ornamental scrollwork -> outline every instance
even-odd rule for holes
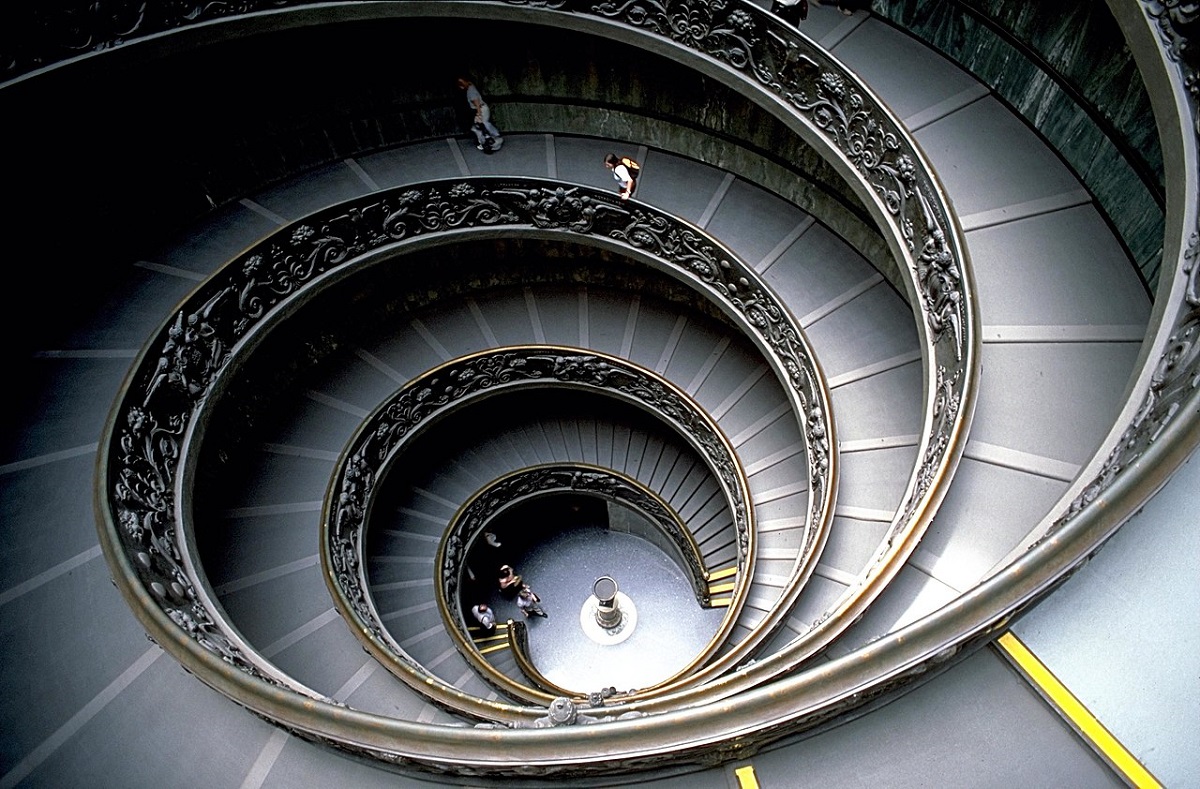
[[[1160,38],[1167,56],[1180,65],[1183,85],[1189,96],[1193,118],[1193,133],[1200,135],[1200,66],[1200,49],[1196,45],[1197,35],[1200,31],[1200,6],[1190,0],[1142,0],[1147,14],[1157,25]]]
[[[748,493],[734,451],[709,419],[680,393],[631,364],[615,358],[571,350],[536,348],[502,349],[456,360],[410,382],[381,406],[371,420],[362,425],[335,477],[335,499],[329,503],[323,549],[335,595],[378,645],[385,645],[405,667],[413,669],[416,663],[389,637],[371,600],[363,566],[364,546],[375,481],[384,475],[385,467],[425,425],[479,396],[503,387],[565,385],[590,388],[637,403],[666,421],[700,451],[720,483],[728,504],[739,546],[738,566],[744,576],[753,542],[753,515]],[[646,496],[620,492],[612,481],[614,475],[571,469],[561,480],[548,470],[507,478],[471,504],[456,523],[449,524],[439,571],[441,595],[448,605],[455,600],[467,546],[490,518],[515,497],[526,497],[552,485],[602,490],[615,498],[646,503]],[[673,540],[688,542],[670,512],[662,504],[648,511],[660,524],[666,523]],[[702,570],[694,567],[695,583],[701,585]]]
[[[938,465],[934,460],[946,452],[953,428],[960,414],[962,403],[958,379],[964,372],[960,369],[951,369],[940,365],[937,369],[935,389],[933,399],[932,419],[927,429],[928,443],[923,462],[919,466],[915,483],[902,510],[903,515],[893,523],[902,527],[910,522],[928,491],[932,490],[937,483],[936,472]]]
[[[468,549],[498,514],[515,503],[543,494],[566,491],[593,494],[628,505],[662,532],[677,548],[686,565],[697,599],[702,603],[708,599],[703,560],[694,540],[675,512],[660,498],[635,481],[605,469],[575,464],[536,467],[511,474],[492,483],[476,493],[448,525],[444,540],[441,565],[442,594],[452,611],[458,609],[451,601],[457,600]],[[734,462],[731,457],[720,462]]]
[[[1138,410],[1107,457],[1099,472],[1077,496],[1038,543],[1042,542],[1074,519],[1100,496],[1155,443],[1163,432],[1180,414],[1185,405],[1193,402],[1200,385],[1200,291],[1196,288],[1200,274],[1200,233],[1193,233],[1185,250],[1181,269],[1184,279],[1182,308],[1173,332],[1156,364],[1145,395]]]
[[[174,481],[184,426],[183,420],[174,416],[162,425],[143,406],[133,406],[126,412],[123,426],[119,429],[115,454],[120,470],[113,484],[110,500],[116,522],[124,540],[125,549],[141,582],[176,627],[202,647],[222,660],[265,682],[279,684],[245,655],[199,598],[194,580],[186,570],[174,527]]]

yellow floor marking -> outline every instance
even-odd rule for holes
[[[483,644],[488,642],[501,640],[503,641],[507,641],[507,635],[493,635],[495,636],[481,637],[473,639],[474,643],[479,644]]]
[[[481,654],[486,654],[508,648],[508,643],[503,643],[505,644],[501,644],[489,647],[483,648],[479,650]]]
[[[1161,785],[1153,776],[1085,707],[1011,631],[1000,637],[996,642],[1006,655],[1110,765],[1125,778],[1130,785],[1139,789],[1162,789]]]
[[[472,633],[479,632],[492,632],[490,631],[485,631],[482,627],[474,626],[468,626],[468,631]],[[503,630],[507,629],[507,624],[498,623],[495,628],[495,630]]]
[[[735,587],[735,583],[728,583],[724,584],[719,584],[710,586],[709,591],[710,594],[733,591]]]
[[[712,572],[708,576],[709,581],[717,580],[737,574],[737,567],[729,567]]]
[[[739,789],[760,789],[753,766],[747,765],[735,769],[735,775],[738,779]]]
[[[719,598],[710,600],[710,606],[715,607],[726,607],[730,606],[732,602],[732,598]]]

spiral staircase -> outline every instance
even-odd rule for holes
[[[1154,98],[1169,83],[1181,94],[1161,100],[1164,158],[1189,165],[1167,179],[1165,223],[1147,254],[1144,226],[1112,215],[1120,199],[1087,183],[988,86],[882,16],[816,5],[798,33],[753,4],[398,3],[253,8],[144,36],[116,35],[75,64],[42,61],[0,89],[16,108],[79,71],[152,86],[154,60],[177,48],[213,69],[199,103],[227,158],[258,163],[204,176],[227,192],[166,237],[150,218],[170,210],[125,195],[152,243],[98,234],[60,248],[115,250],[116,262],[68,287],[42,272],[43,309],[9,318],[22,332],[0,478],[5,510],[3,786],[646,785],[1155,785],[1139,758],[1170,785],[1186,785],[1195,756],[1158,753],[1138,735],[1127,761],[1102,748],[1021,658],[1021,639],[1062,657],[1054,672],[1101,659],[1078,619],[1090,576],[1137,571],[1098,549],[1150,516],[1177,523],[1196,437],[1193,108],[1157,37],[1188,20],[1129,2],[1113,6]],[[366,18],[400,31],[462,34],[474,64],[499,63],[487,87],[507,139],[497,155],[479,153],[419,73],[392,80],[409,138],[300,169],[312,139],[276,136],[282,177],[272,177],[216,116],[229,103],[248,113],[255,90],[222,90],[219,66],[237,40],[297,31],[303,46]],[[638,612],[628,640],[602,646],[579,635],[589,589],[610,573]],[[52,166],[37,159],[19,182],[32,196],[87,184],[110,166],[65,154]],[[523,620],[490,579],[502,556],[541,592],[550,618]],[[601,158],[616,149],[644,165],[636,200],[618,201]],[[607,87],[570,71],[625,60],[655,77]],[[746,97],[720,122],[677,106],[706,94]],[[504,615],[496,633],[482,633],[465,611],[483,596]],[[402,64],[455,62],[429,36]],[[47,269],[79,266],[45,238]],[[656,77],[680,95],[638,104]],[[535,61],[589,45],[579,62]],[[153,25],[113,11],[111,29]],[[127,141],[149,159],[163,141]],[[1184,644],[1197,628],[1180,617]]]

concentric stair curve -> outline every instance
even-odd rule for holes
[[[796,540],[789,535],[798,524],[796,516],[787,514],[805,494],[804,487],[795,481],[803,478],[802,446],[794,424],[781,405],[740,417],[761,387],[771,388],[760,365],[756,374],[731,374],[724,370],[733,358],[727,345],[697,363],[695,355],[683,377],[699,399],[730,424],[735,440],[749,453],[746,460],[753,484],[761,488],[764,505],[779,513],[764,531],[765,551],[759,589],[751,595],[750,611],[767,611],[791,568]],[[494,314],[490,321],[478,302],[469,300],[458,308],[463,320],[457,322],[442,316],[434,322],[440,330],[436,336],[427,323],[415,318],[407,328],[416,341],[404,343],[404,354],[396,355],[396,337],[380,347],[360,351],[343,363],[346,373],[361,372],[366,365],[383,374],[368,390],[377,392],[406,377],[402,370],[416,370],[443,362],[459,351],[470,351],[490,341],[538,341],[546,336],[542,312],[552,326],[563,301],[548,300],[539,308],[528,288],[518,298],[525,303],[504,308],[488,303]],[[678,376],[688,356],[664,345],[664,334],[668,344],[705,343],[704,337],[679,316],[667,316],[656,329],[653,312],[643,314],[635,299],[630,307],[622,307],[609,328],[586,329],[589,333],[613,343],[620,336],[621,350],[659,368],[668,367]],[[789,234],[796,237],[812,228],[812,221],[758,191],[745,186],[713,196],[712,206],[715,217],[725,210],[736,216],[750,209],[761,215],[766,208],[783,217],[775,223],[781,228],[794,224]],[[714,542],[718,549],[730,550],[732,540],[720,538],[721,529],[710,526],[699,537],[706,546]],[[282,210],[289,190],[281,186],[262,199],[274,209]],[[574,340],[579,328],[569,310],[560,322]],[[316,395],[353,413],[336,392]],[[785,236],[773,245],[779,258],[796,239]],[[342,374],[333,388],[348,388],[356,375]],[[845,311],[854,298],[826,307],[826,312]],[[466,337],[458,336],[453,326],[470,326]],[[592,314],[604,301],[595,298],[587,309]],[[310,182],[301,193],[310,201],[314,186]],[[709,339],[703,349],[721,347],[721,341]],[[783,469],[787,461],[800,464],[790,472]],[[329,178],[328,174],[316,174],[318,182]],[[520,335],[520,324],[533,336]],[[751,618],[744,627],[748,631],[754,626]],[[711,496],[700,500],[712,507]]]
[[[787,513],[806,493],[796,480],[803,478],[802,442],[781,400],[773,407],[746,408],[772,386],[764,368],[742,352],[740,357],[718,339],[708,339],[709,357],[693,354],[689,369],[685,369],[686,353],[673,353],[682,336],[695,343],[704,333],[691,331],[682,317],[642,310],[636,299],[593,330],[602,350],[618,350],[655,369],[674,366],[671,371],[685,380],[699,401],[720,419],[743,455],[753,485],[773,511]],[[330,390],[313,396],[353,417],[358,407],[345,401],[361,398],[359,393],[342,395],[339,388],[351,392],[358,372],[376,380],[367,390],[378,392],[406,375],[399,370],[422,370],[491,341],[538,341],[547,337],[542,312],[554,331],[556,302],[550,301],[538,308],[529,289],[520,294],[521,303],[510,305],[488,303],[490,319],[478,302],[468,301],[471,322],[438,321],[445,326],[474,325],[474,340],[456,336],[453,330],[436,334],[418,318],[408,328],[416,341],[405,342],[403,355],[394,354],[396,338],[389,340],[392,346],[363,350],[345,361]],[[749,259],[771,254],[781,258],[797,235],[812,228],[812,221],[780,201],[744,184],[731,189],[728,180],[710,202],[710,219],[730,226],[727,216],[773,216],[780,240],[760,230],[738,250],[738,234],[726,227],[734,248]],[[765,554],[760,583],[751,596],[750,612],[769,610],[789,572],[796,540],[791,534],[799,522],[795,515],[782,514],[763,529]],[[299,187],[278,187],[260,197],[258,203],[271,212],[294,213],[312,207],[313,195],[322,183],[333,182],[332,193],[341,197],[345,180],[326,170]],[[826,305],[822,318],[843,317],[857,309],[880,310],[861,296]],[[701,544],[729,552],[732,540],[719,537],[722,527],[702,523]],[[579,327],[569,313],[560,322],[567,335],[575,340]],[[599,299],[589,306],[589,321],[596,312],[604,303]],[[300,196],[291,212],[286,208],[291,193]],[[302,455],[334,452],[305,447]],[[738,372],[737,364],[757,366],[755,371]],[[752,617],[742,626],[747,633],[754,628]],[[620,347],[606,348],[603,341],[614,343],[620,338]],[[893,329],[880,335],[903,336]],[[384,375],[374,377],[365,365]],[[298,453],[283,449],[284,458]],[[764,253],[763,238],[772,247]]]
[[[851,62],[909,121],[965,213],[967,238],[980,275],[988,337],[984,396],[959,481],[901,582],[838,651],[913,619],[976,582],[1032,535],[1028,526],[1051,509],[1100,435],[1115,403],[1147,313],[1143,291],[1127,271],[1125,257],[1095,210],[1051,159],[1032,157],[1037,175],[1012,179],[1042,190],[1010,190],[999,203],[973,202],[983,194],[971,185],[1013,166],[1012,151],[1043,149],[970,79],[950,67],[936,79],[905,80],[904,93],[888,93],[903,69],[867,53],[884,40],[888,56],[928,65],[929,54],[882,24],[855,16],[853,29],[832,34],[840,20],[817,9],[813,31],[824,24],[839,57]],[[118,751],[110,719],[159,720],[158,740],[147,731],[144,771],[130,784],[161,785],[170,771],[156,762],[160,741],[203,759],[213,744],[245,757],[211,769],[238,783],[256,756],[282,753],[271,776],[283,782],[300,765],[374,783],[374,773],[276,731],[213,695],[161,659],[156,646],[147,646],[108,584],[87,521],[86,450],[77,437],[94,435],[112,393],[135,349],[197,280],[283,220],[273,207],[294,218],[281,194],[294,190],[319,195],[315,207],[360,189],[338,164],[337,188],[327,192],[302,181],[218,211],[198,233],[134,266],[128,283],[113,289],[123,297],[95,316],[74,315],[79,332],[48,341],[35,363],[40,396],[62,407],[33,413],[5,469],[10,488],[54,490],[53,501],[77,512],[21,510],[12,518],[15,533],[50,533],[49,548],[22,546],[35,560],[5,576],[5,631],[34,652],[32,663],[61,666],[79,692],[52,691],[30,671],[18,672],[11,682],[31,681],[46,704],[36,721],[22,711],[5,764],[12,783],[31,773],[56,779],[88,775],[96,751]],[[312,516],[312,484],[374,401],[418,371],[381,370],[376,357],[358,349],[340,361],[382,374],[332,376],[325,391],[305,390],[291,404],[300,417],[286,418],[258,450],[263,465],[306,481],[271,502],[257,497],[270,481],[255,478],[217,508],[234,540],[220,537],[204,567],[227,604],[255,588],[305,577],[314,555],[299,534]],[[297,604],[298,618],[273,632],[262,614],[262,634],[278,663],[351,706],[409,720],[446,720],[415,696],[404,695],[312,599]],[[900,352],[885,359],[850,361],[832,379],[844,457],[871,452],[886,458],[917,430],[905,398],[886,395],[919,387],[918,362]],[[870,534],[891,505],[865,481],[839,510],[835,530],[809,590],[827,584],[831,598],[875,547]],[[816,337],[828,306],[854,303],[872,272],[805,303],[809,282],[778,275],[794,251],[798,267],[820,258],[823,230],[817,225],[799,232],[783,255],[765,254],[759,268]],[[437,160],[421,177],[439,177],[460,142],[440,140],[355,161],[378,186],[385,186],[389,156],[409,167]],[[90,600],[85,622],[65,622],[43,639],[47,620],[35,614],[44,597]],[[982,141],[979,128],[1001,129],[1019,142],[959,151],[960,144]],[[157,713],[167,707],[196,711],[205,732],[186,719],[165,720]],[[801,629],[825,604],[807,600],[788,626]],[[325,673],[300,651],[336,656]],[[122,707],[93,718],[95,707],[115,694]],[[1045,378],[1030,401],[1012,388]],[[254,529],[260,556],[237,544]],[[775,485],[759,508],[760,523],[771,521],[770,495]],[[89,748],[55,735],[82,731]],[[1019,490],[999,507],[996,490]],[[503,169],[505,160],[495,156],[482,164]],[[877,424],[880,411],[897,417]]]
[[[905,121],[930,157],[958,211],[978,282],[983,338],[981,392],[965,456],[937,519],[897,583],[833,652],[838,654],[915,620],[954,599],[996,570],[1038,535],[1039,523],[1052,512],[1115,418],[1139,352],[1149,314],[1149,301],[1125,252],[1085,189],[1052,149],[972,77],[879,19],[868,17],[838,40],[832,51],[871,84]],[[918,63],[924,79],[900,80],[897,62]]]

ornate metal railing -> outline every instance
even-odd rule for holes
[[[708,572],[701,552],[694,537],[680,517],[660,496],[637,481],[615,471],[583,463],[553,463],[514,471],[489,484],[475,494],[450,521],[439,545],[437,565],[440,569],[441,583],[437,593],[452,613],[455,609],[468,558],[491,521],[513,506],[533,498],[558,493],[573,493],[591,495],[627,505],[639,514],[661,534],[672,547],[693,588],[699,605],[707,606],[710,597],[707,582]],[[460,630],[466,625],[465,620],[459,620]],[[739,538],[736,544],[743,545],[743,540]],[[739,570],[745,563],[738,561]],[[728,461],[737,464],[731,456]]]
[[[524,697],[525,689],[494,669],[472,644],[467,621],[461,616],[465,603],[460,592],[478,540],[490,524],[513,506],[547,495],[566,493],[597,496],[626,505],[638,513],[664,539],[655,541],[669,544],[691,584],[699,606],[707,606],[709,598],[705,560],[693,536],[676,512],[658,495],[635,480],[608,469],[581,463],[554,463],[515,471],[488,485],[471,497],[451,520],[439,544],[435,566],[439,568],[441,583],[436,586],[438,607],[452,634],[460,650],[490,683],[511,696],[544,703],[544,697]],[[575,692],[554,684],[539,671],[528,654],[526,628],[510,626],[508,642],[520,671],[539,689],[555,698],[566,697],[587,701],[603,691]],[[719,628],[707,648],[679,672],[684,674],[719,647],[726,629]]]
[[[715,764],[727,755],[717,746],[736,730],[739,750],[819,723],[913,677],[948,645],[963,643],[961,630],[906,644],[914,669],[877,673],[883,659],[826,665],[817,684],[810,672],[727,699],[718,713],[650,716],[633,729],[618,722],[585,736],[569,727],[546,739],[531,731],[502,751],[483,747],[494,735],[461,728],[427,727],[333,707],[273,678],[274,668],[228,634],[202,578],[188,558],[190,476],[208,402],[219,395],[233,366],[270,322],[300,305],[292,297],[310,283],[345,276],[346,261],[362,262],[394,246],[439,233],[447,237],[477,228],[539,234],[579,234],[659,267],[701,291],[746,328],[786,382],[808,444],[811,496],[806,540],[822,540],[836,486],[836,454],[827,398],[798,329],[753,273],[705,235],[641,205],[619,205],[611,195],[527,180],[500,184],[479,180],[379,195],[291,227],[289,238],[242,257],[202,288],[138,360],[105,437],[99,492],[105,550],[125,594],[150,631],[195,674],[239,702],[307,736],[384,762],[458,774],[607,773],[666,763]],[[809,650],[829,641],[864,610],[896,572],[931,519],[959,457],[974,404],[977,369],[977,317],[961,237],[944,195],[919,150],[886,108],[828,53],[752,5],[721,2],[630,2],[621,4],[570,2],[384,3],[411,14],[459,14],[570,26],[658,51],[737,88],[781,118],[839,168],[873,213],[905,271],[926,361],[925,429],[903,503],[871,568],[805,639]],[[738,679],[721,682],[726,691],[740,685]]]
[[[470,179],[373,195],[310,217],[248,251],[199,288],[135,363],[107,436],[100,492],[106,548],[131,602],[163,643],[177,645],[176,656],[214,687],[224,686],[206,665],[217,656],[223,672],[228,667],[314,698],[321,696],[289,680],[240,639],[225,622],[202,573],[192,565],[190,487],[209,406],[217,401],[241,362],[274,323],[301,307],[314,293],[403,244],[421,246],[437,236],[443,241],[474,231],[565,235],[613,248],[662,268],[715,301],[763,345],[796,405],[816,403],[803,418],[806,436],[816,439],[807,449],[813,489],[826,495],[815,499],[804,542],[810,566],[828,525],[836,464],[828,452],[828,397],[798,327],[752,271],[700,231],[645,206],[625,204],[611,193],[527,179]],[[486,703],[450,691],[437,703],[494,720],[520,721],[531,713],[505,705]],[[191,638],[182,642],[170,632],[176,628]],[[246,704],[245,692],[232,694]]]
[[[754,520],[748,485],[733,447],[714,422],[688,396],[658,375],[616,357],[579,349],[554,346],[525,346],[493,349],[448,362],[412,380],[382,404],[360,426],[340,460],[331,484],[321,531],[321,555],[325,578],[337,606],[365,647],[406,684],[427,694],[439,679],[413,659],[389,633],[373,601],[366,572],[366,538],[378,482],[396,458],[429,427],[482,398],[533,388],[567,388],[627,401],[653,415],[690,444],[710,468],[726,499],[736,537],[739,578],[734,600],[701,660],[726,640],[744,601],[755,553]],[[440,612],[459,650],[469,658],[473,653],[465,633],[458,596],[467,545],[459,530],[448,524],[435,561],[440,577],[434,581]],[[532,475],[516,475],[511,486],[492,488],[493,495],[467,504],[466,511],[492,515],[521,493],[531,493]],[[512,681],[478,659],[471,662],[494,684],[516,698],[547,705],[562,693],[548,694]],[[583,487],[594,472],[571,471],[560,483],[553,474],[540,476],[543,481],[571,488],[574,475],[583,474]],[[450,705],[457,696],[451,684],[442,682],[441,702]],[[484,525],[474,517],[468,522],[478,529]],[[591,689],[578,694],[585,699]]]

